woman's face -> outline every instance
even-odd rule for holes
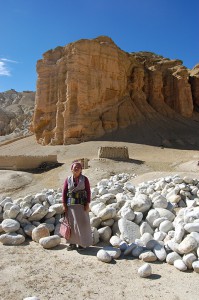
[[[72,172],[74,176],[74,177],[78,177],[81,173],[82,169],[80,165],[81,164],[74,164],[72,168]]]

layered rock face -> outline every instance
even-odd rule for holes
[[[12,138],[13,138],[19,135],[25,135],[29,133],[29,127],[32,120],[33,113],[35,102],[35,92],[30,91],[18,92],[13,89],[0,93],[0,141],[12,134]]]
[[[32,125],[32,129],[38,142],[44,145],[69,144],[93,139],[116,133],[123,128],[131,128],[132,132],[140,127],[145,128],[150,127],[152,131],[157,130],[160,126],[165,133],[157,134],[160,144],[163,139],[168,138],[169,133],[179,122],[183,132],[187,120],[195,120],[199,129],[197,112],[199,105],[199,68],[195,68],[191,71],[184,67],[180,60],[170,60],[149,52],[128,53],[121,50],[109,37],[102,36],[91,40],[82,40],[48,51],[43,55],[43,59],[37,62],[37,68],[38,76],[35,109]]]

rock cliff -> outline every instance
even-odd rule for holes
[[[195,143],[195,137],[190,135],[190,141],[188,142],[185,133],[189,135],[190,130],[196,132],[199,128],[199,65],[192,70],[187,69],[180,60],[171,60],[150,52],[128,53],[122,50],[108,37],[101,36],[91,40],[85,39],[69,44],[64,47],[58,47],[43,54],[43,59],[37,62],[37,71],[38,75],[35,108],[32,124],[32,130],[35,134],[38,142],[45,145],[69,144],[108,136],[117,139],[116,135],[120,132],[120,138],[125,137],[128,141],[138,142],[154,140],[154,144],[169,144],[169,141],[178,139],[179,143]]]
[[[7,91],[0,93],[0,141],[3,141],[12,138],[25,135],[30,134],[29,129],[32,119],[35,102],[35,92],[30,91],[18,92],[12,89]]]

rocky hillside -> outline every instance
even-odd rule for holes
[[[44,145],[69,144],[99,138],[111,138],[117,140],[127,140],[133,142],[146,143],[156,145],[191,147],[197,147],[198,140],[197,135],[199,128],[199,65],[192,70],[187,69],[179,59],[173,60],[148,52],[128,53],[123,51],[108,37],[102,36],[91,40],[80,40],[62,47],[58,47],[43,54],[43,59],[37,62],[38,81],[37,82],[36,103],[32,127],[38,142]]]
[[[11,89],[0,94],[0,142],[12,138],[16,138],[14,137],[29,135],[30,133],[29,129],[32,118],[35,102],[35,92],[28,91],[20,92],[16,92],[15,90]]]

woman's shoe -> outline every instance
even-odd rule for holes
[[[76,249],[76,245],[74,244],[69,244],[69,246],[67,246],[67,251],[71,251]]]

